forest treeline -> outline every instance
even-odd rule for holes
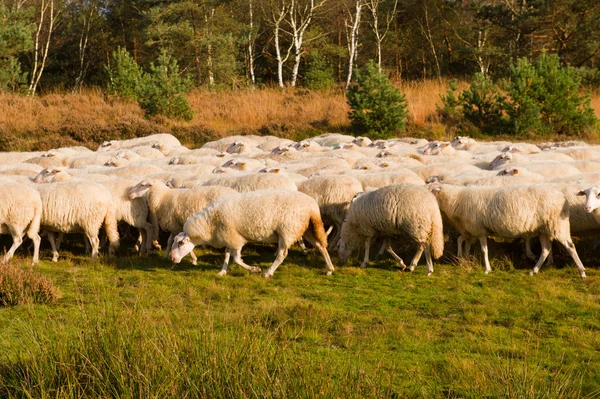
[[[192,87],[225,87],[236,88],[254,85],[271,85],[309,87],[346,86],[353,80],[353,71],[372,59],[392,80],[441,79],[452,78],[469,79],[477,72],[496,79],[504,77],[517,60],[524,57],[534,60],[544,53],[558,54],[561,64],[582,68],[584,82],[595,84],[600,82],[597,66],[600,60],[600,3],[596,0],[206,0],[159,1],[151,0],[0,0],[0,91],[16,91],[30,94],[56,90],[75,91],[84,86],[106,87],[111,60],[119,48],[125,49],[142,68],[146,69],[163,54],[168,53],[177,63],[180,73],[188,78]]]

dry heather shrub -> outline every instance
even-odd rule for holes
[[[29,268],[25,268],[10,263],[8,264],[0,265],[0,306],[12,306],[30,303],[54,303],[61,295],[59,290],[50,279],[35,271]]]

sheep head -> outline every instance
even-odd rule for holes
[[[174,239],[171,249],[171,260],[175,263],[180,263],[181,259],[191,252],[195,246],[188,235],[184,232],[177,235]]]
[[[580,196],[586,196],[586,202],[584,206],[584,210],[588,213],[593,212],[596,208],[600,207],[600,187],[594,186],[584,190],[580,191],[575,195]]]

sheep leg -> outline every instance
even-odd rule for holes
[[[427,276],[429,276],[434,272],[433,268],[433,264],[431,255],[431,251],[430,247],[423,244],[424,248],[425,255],[427,267]]]
[[[386,239],[384,242],[383,249],[387,251],[400,265],[402,267],[402,271],[406,269],[406,266],[401,258],[394,252],[389,239]]]
[[[308,251],[305,245],[302,236],[297,242],[300,247],[305,254],[308,252]],[[276,253],[277,255],[277,252]]]
[[[315,247],[321,254],[325,260],[327,272],[325,273],[330,276],[334,271],[334,267],[330,258],[327,248],[318,241],[310,229],[305,232],[305,237],[309,243]],[[287,255],[287,248],[286,250],[286,257]]]
[[[165,252],[163,256],[163,259],[167,259],[171,250],[171,246],[172,246],[174,240],[175,234],[171,232],[169,237],[168,239],[167,246]]]
[[[420,245],[409,266],[409,270],[412,272],[415,268],[419,261],[424,251],[424,246],[422,245]]]
[[[336,231],[334,236],[329,241],[328,249],[332,249],[335,248],[339,241],[341,237],[341,228],[338,226],[336,226]]]
[[[98,257],[99,248],[100,244],[100,241],[97,235],[93,236],[87,234],[87,237],[91,245],[91,254],[92,260],[96,260]]]
[[[34,248],[34,252],[32,261],[32,265],[38,263],[39,259],[39,253],[41,241],[41,238],[38,233],[33,235],[28,236],[33,242]]]
[[[225,255],[224,263],[221,270],[218,274],[220,276],[222,276],[226,274],[227,272],[229,262],[231,253],[232,250],[230,248],[226,248]]]
[[[60,243],[60,241],[57,243],[53,232],[48,232],[47,236],[52,248],[53,253],[52,262],[57,262],[59,257],[58,250],[58,245],[56,244]],[[60,239],[60,235],[63,233],[59,234],[59,239]]]
[[[537,258],[531,249],[531,241],[529,238],[525,240],[526,256],[528,258],[535,261]]]
[[[386,252],[386,242],[385,240],[381,247],[376,256],[376,259],[383,255],[384,252]]]
[[[475,239],[471,238],[465,238],[465,248],[464,253],[465,253],[464,257],[468,259],[470,256],[471,247]]]
[[[285,247],[285,243],[282,237],[280,235],[276,259],[275,259],[273,263],[263,275],[263,277],[267,278],[272,276],[276,270],[286,257],[287,255],[287,248]]]
[[[565,241],[561,243],[569,253],[573,259],[580,273],[580,278],[585,278],[586,276],[585,269],[578,255],[574,245],[572,241],[570,240],[565,240]]]
[[[235,263],[242,267],[251,272],[260,272],[262,268],[258,267],[250,266],[245,263],[244,262],[241,257],[241,248],[239,249],[233,249],[233,259]]]
[[[153,247],[152,242],[152,238],[154,234],[154,232],[152,224],[146,222],[142,227],[142,231],[143,235],[145,233],[145,237],[143,236],[142,245],[145,249],[145,253],[149,253],[148,254],[152,253]]]
[[[547,266],[554,265],[553,253],[551,245],[550,246],[550,250],[547,258],[546,263]]]
[[[487,275],[491,270],[491,268],[489,260],[488,251],[487,241],[487,237],[483,236],[485,237],[479,237],[479,240],[482,251],[484,256],[485,272]]]
[[[539,259],[534,267],[530,272],[530,276],[538,273],[540,268],[543,264],[547,257],[550,251],[550,242],[548,237],[544,235],[540,235],[540,241],[542,249]]]
[[[9,261],[12,257],[17,248],[22,244],[23,240],[21,235],[17,232],[12,229],[9,229],[13,240],[13,243],[9,250],[5,255],[2,260],[2,263],[5,263]]]
[[[364,268],[368,265],[369,261],[369,252],[370,250],[371,238],[369,237],[365,239],[365,252],[364,259],[360,267]]]
[[[465,236],[464,235],[460,235],[458,238],[457,243],[458,248],[457,253],[457,258],[462,258],[463,254],[462,247],[465,240]]]

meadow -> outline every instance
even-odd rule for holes
[[[316,253],[294,249],[272,279],[266,280],[233,265],[230,276],[217,277],[223,254],[215,250],[196,250],[199,257],[198,267],[185,260],[177,266],[155,254],[149,257],[127,256],[126,241],[116,260],[90,261],[79,246],[69,249],[58,263],[52,263],[47,245],[43,245],[42,260],[34,269],[51,280],[61,292],[54,304],[29,303],[0,309],[0,397],[76,397],[161,398],[165,397],[242,398],[269,397],[278,398],[453,397],[572,398],[600,396],[600,288],[594,251],[589,249],[590,241],[578,243],[589,277],[583,281],[566,257],[558,256],[557,266],[546,267],[534,278],[527,273],[531,265],[520,259],[520,244],[491,246],[493,273],[485,275],[478,259],[458,264],[449,253],[435,264],[435,274],[426,278],[424,264],[411,273],[398,270],[392,259],[384,257],[361,269],[356,260],[350,265],[338,267],[332,276],[325,276],[322,258]],[[254,246],[244,251],[246,262],[266,267],[273,260],[272,248]],[[28,258],[22,253],[13,264],[28,269]],[[401,256],[410,256],[415,248],[402,248]]]

